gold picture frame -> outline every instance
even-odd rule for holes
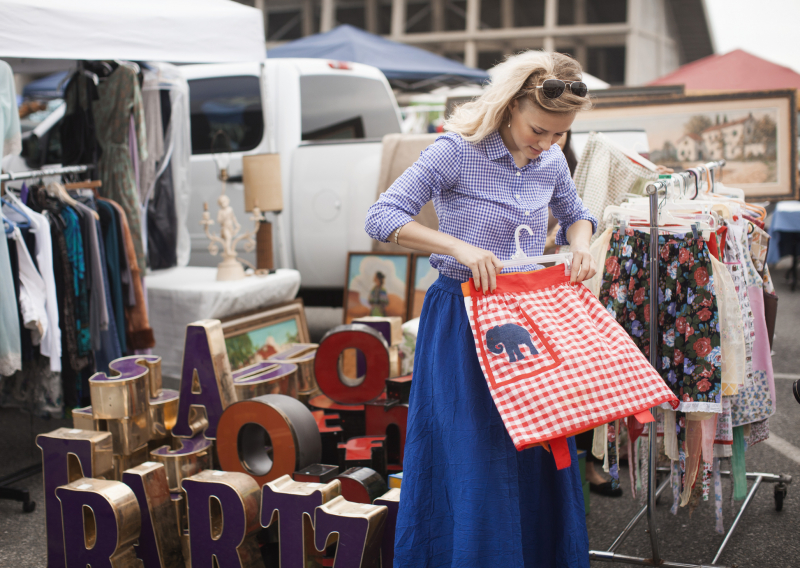
[[[302,299],[298,298],[292,301],[235,315],[222,320],[222,329],[232,371],[262,361],[283,350],[291,343],[310,343],[310,338]]]
[[[648,139],[651,161],[680,171],[710,161],[725,159],[727,163],[718,179],[727,185],[743,189],[748,199],[760,200],[798,199],[797,165],[798,161],[797,134],[797,92],[793,89],[774,90],[688,95],[631,97],[624,99],[598,98],[592,111],[579,114],[572,127],[573,134],[593,131],[604,132],[626,130],[646,131]]]

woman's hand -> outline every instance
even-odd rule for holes
[[[574,283],[583,281],[592,278],[597,272],[596,262],[589,252],[587,247],[571,247],[570,250],[573,254],[571,271],[570,276],[570,282]]]
[[[473,276],[475,288],[480,289],[486,294],[487,289],[492,292],[496,289],[496,277],[500,272],[502,268],[502,263],[493,253],[461,241],[459,241],[455,244],[452,255],[458,262],[468,267],[471,271]]]

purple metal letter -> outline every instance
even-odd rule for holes
[[[180,397],[177,421],[172,430],[172,435],[179,437],[192,437],[193,433],[190,426],[189,416],[191,405],[204,406],[209,424],[204,434],[207,438],[215,439],[218,421],[224,409],[217,382],[215,366],[211,353],[206,327],[194,325],[187,326],[180,390]],[[192,383],[196,370],[201,390],[199,394],[192,393]]]
[[[92,472],[92,443],[88,440],[66,439],[53,438],[41,434],[37,439],[37,444],[42,450],[45,503],[48,568],[61,568],[66,567],[64,553],[64,542],[62,530],[61,506],[56,495],[56,488],[70,483],[67,454],[72,454],[77,457],[80,463],[84,477],[90,477],[103,472]]]

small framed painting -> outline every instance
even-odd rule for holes
[[[411,284],[412,284],[409,296],[408,320],[420,317],[423,305],[423,301],[429,287],[435,282],[439,275],[438,270],[430,266],[429,255],[421,254],[414,254],[412,260]]]
[[[650,151],[649,159],[656,164],[667,166],[679,171],[707,162],[725,159],[726,163],[718,179],[728,186],[742,189],[748,199],[798,199],[797,168],[797,95],[794,89],[781,90],[740,92],[614,100],[598,99],[593,110],[578,117],[572,127],[573,134],[624,130],[646,132]]]
[[[297,299],[289,302],[233,316],[222,321],[222,326],[226,347],[232,370],[236,370],[240,368],[260,362],[286,349],[293,343],[308,343],[310,339],[302,299]]]
[[[411,253],[387,253],[351,252],[348,256],[344,297],[344,323],[351,323],[354,318],[368,316],[397,316],[406,319],[408,312],[408,289]]]

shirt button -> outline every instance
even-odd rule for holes
[[[525,211],[524,214],[525,216],[529,216],[530,214],[530,212],[529,211]]]
[[[519,194],[515,194],[515,199],[520,199],[520,195]]]
[[[521,172],[517,171],[516,174],[516,176],[521,176]]]

